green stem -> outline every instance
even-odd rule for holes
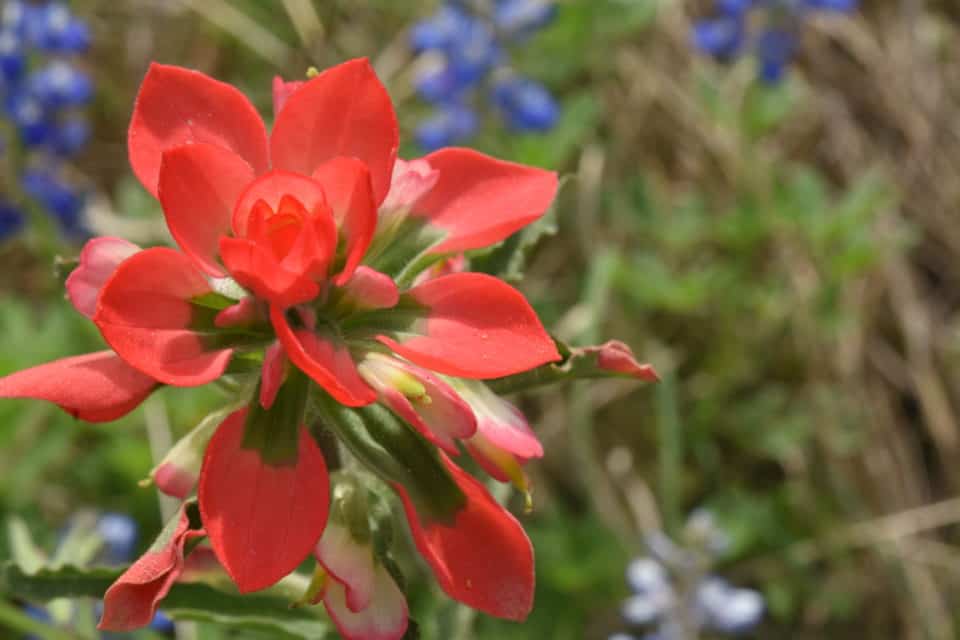
[[[592,496],[594,501],[602,504],[606,496],[602,496],[605,486],[603,469],[598,457],[594,435],[595,422],[589,387],[583,383],[573,385],[570,404],[571,423],[570,432],[572,450],[582,471],[587,495]],[[612,284],[618,261],[616,252],[608,247],[599,251],[591,266],[585,286],[584,301],[591,313],[591,321],[581,337],[588,344],[596,342],[600,334],[600,326],[605,318]]]
[[[678,415],[674,379],[672,373],[668,372],[662,378],[656,393],[658,439],[659,443],[658,473],[659,485],[665,529],[669,533],[675,533],[681,525],[679,486],[679,480],[682,470],[683,444]]]

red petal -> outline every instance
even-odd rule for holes
[[[366,266],[362,265],[357,267],[350,279],[342,287],[345,300],[356,309],[372,310],[390,308],[395,306],[399,300],[399,291],[393,279],[387,275]]]
[[[329,509],[329,479],[322,453],[305,428],[301,428],[296,464],[273,466],[263,462],[258,451],[242,447],[246,409],[242,409],[229,416],[218,429],[208,445],[201,474],[198,494],[203,521],[217,556],[242,593],[266,588],[291,572],[311,553],[323,531]]]
[[[211,292],[207,281],[190,259],[175,250],[166,248],[152,248],[136,254],[123,262],[102,290],[94,320],[108,344],[128,363],[159,381],[178,386],[192,386],[204,384],[220,377],[230,360],[232,349],[207,350],[201,335],[189,328],[193,322],[194,308],[189,302],[192,298]]]
[[[128,568],[106,592],[103,601],[103,614],[97,629],[108,631],[131,631],[148,625],[153,618],[160,602],[167,594],[184,569],[184,547],[190,539],[204,535],[203,530],[190,530],[188,517],[185,509],[181,509],[176,527],[170,536],[159,545],[153,547]]]
[[[159,178],[159,196],[171,234],[184,252],[196,261],[199,266],[213,276],[223,276],[223,270],[217,260],[219,238],[230,231],[233,211],[240,195],[254,179],[254,171],[245,160],[231,151],[209,144],[187,144],[164,151]]]
[[[122,261],[141,250],[140,247],[123,239],[114,237],[96,237],[86,243],[79,257],[79,263],[67,279],[65,285],[70,301],[79,312],[91,319],[95,313],[97,301],[101,289]]]
[[[275,121],[270,141],[272,159],[275,167],[309,175],[325,162],[338,156],[356,157],[370,169],[375,203],[382,202],[388,191],[399,138],[396,116],[389,96],[366,59],[355,59],[328,69],[306,83],[289,97]]]
[[[274,170],[260,177],[250,184],[238,199],[233,215],[232,224],[234,232],[238,237],[248,236],[248,221],[254,206],[261,199],[275,212],[284,196],[293,196],[309,213],[315,213],[324,207],[326,200],[324,190],[320,183],[306,176],[284,171]]]
[[[532,546],[519,522],[493,499],[481,483],[455,465],[441,452],[442,460],[466,498],[466,503],[453,517],[452,522],[422,521],[405,490],[399,485],[393,485],[402,500],[418,551],[431,566],[440,585],[449,596],[469,606],[494,616],[519,621],[525,619],[532,607],[534,591],[534,563]]]
[[[400,341],[382,335],[377,338],[402,356],[423,367],[451,376],[486,379],[519,373],[561,358],[556,346],[523,296],[517,290],[492,276],[476,273],[456,273],[429,280],[406,293],[414,300],[426,308],[426,318],[416,322]]]
[[[324,595],[324,604],[327,611],[341,635],[347,640],[401,640],[406,632],[408,625],[408,607],[404,596],[391,575],[382,565],[377,565],[374,572],[373,601],[365,608],[357,612],[349,606],[349,594],[344,584],[335,577],[329,576]]]
[[[597,357],[597,366],[604,370],[622,374],[641,380],[652,382],[659,382],[659,377],[652,365],[639,363],[628,345],[620,341],[612,340],[598,346],[576,349],[575,352],[594,353]]]
[[[346,257],[345,266],[334,282],[339,285],[347,281],[358,266],[372,240],[378,219],[377,207],[374,201],[369,171],[366,165],[356,158],[339,157],[326,162],[315,171],[313,176],[323,187],[338,227],[343,230],[346,243]]]
[[[92,422],[104,422],[116,419],[132,411],[149,395],[156,385],[156,381],[131,367],[110,350],[66,358],[14,373],[0,379],[0,398],[28,398],[46,400],[56,404],[76,418]]]
[[[438,253],[461,251],[485,247],[500,241],[540,217],[547,211],[555,196],[558,186],[557,175],[553,172],[496,159],[468,149],[450,148],[437,151],[425,157],[431,167],[440,173],[436,185],[418,201],[413,214],[425,217],[434,225],[448,231],[447,238],[433,250]]]
[[[304,275],[291,272],[284,268],[269,249],[245,238],[220,237],[220,255],[231,274],[238,283],[252,292],[258,297],[283,307],[287,307],[311,300],[319,295],[320,289],[316,283]]]
[[[322,339],[312,331],[305,329],[292,330],[282,309],[274,306],[271,309],[271,321],[289,359],[341,403],[348,406],[364,406],[376,400],[376,392],[361,379],[348,349],[340,344],[336,344],[330,339]]]
[[[302,81],[285,81],[279,76],[274,76],[272,85],[273,97],[273,107],[274,119],[280,113],[288,98],[301,87],[306,82]]]
[[[132,168],[146,189],[156,196],[162,153],[172,147],[188,142],[207,142],[234,152],[247,161],[257,174],[268,168],[268,151],[265,127],[256,110],[244,95],[231,85],[217,81],[197,71],[153,63],[148,71],[137,96],[128,135],[128,147]]]

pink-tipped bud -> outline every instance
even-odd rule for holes
[[[470,408],[453,388],[437,376],[427,370],[395,357],[369,351],[357,366],[361,377],[377,391],[381,402],[386,404],[430,440],[453,455],[459,454],[454,440],[468,438],[476,432],[476,420]]]

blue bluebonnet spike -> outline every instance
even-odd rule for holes
[[[755,54],[757,62],[757,78],[767,84],[775,84],[782,80],[789,64],[797,50],[797,37],[809,13],[823,11],[828,12],[849,13],[857,7],[859,0],[729,0],[715,0],[716,15],[696,22],[692,29],[692,42],[697,49],[721,61],[728,61],[748,51]]]
[[[70,181],[64,179],[70,172],[64,171],[61,162],[80,153],[91,138],[90,125],[80,110],[93,98],[94,87],[90,76],[74,63],[75,54],[86,51],[91,40],[89,27],[69,10],[65,2],[6,0],[0,8],[0,116],[13,125],[8,139],[0,141],[8,150],[23,149],[29,153],[8,153],[9,158],[22,158],[30,165],[12,167],[11,176],[19,176],[19,183],[0,185],[0,190],[17,203],[16,213],[22,213],[22,208],[37,205],[53,217],[67,236],[81,240],[87,233],[83,221],[83,196]],[[8,237],[22,227],[22,217],[11,214],[8,207],[0,224],[0,236]]]
[[[473,3],[447,0],[434,15],[415,24],[410,30],[410,42],[415,51],[423,52],[421,71],[414,78],[414,87],[419,97],[438,108],[418,127],[416,137],[421,147],[431,150],[466,140],[478,129],[477,111],[483,111],[482,99],[488,98],[506,126],[517,131],[546,131],[555,126],[560,114],[560,106],[545,86],[529,78],[519,78],[509,68],[508,47],[518,44],[551,21],[558,10],[555,0],[496,0],[490,12],[479,12]]]

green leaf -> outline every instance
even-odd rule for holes
[[[258,629],[275,633],[277,637],[312,639],[335,638],[330,623],[321,616],[318,608],[291,608],[287,598],[267,594],[247,595],[228,593],[200,583],[179,583],[174,585],[163,602],[163,610],[174,618],[214,622],[229,626]],[[62,597],[101,597],[108,587],[121,575],[122,571],[110,568],[83,569],[67,566],[55,570],[46,568],[29,575],[14,564],[6,564],[0,571],[0,590],[32,602],[43,602]]]
[[[318,389],[313,406],[324,426],[332,430],[355,457],[385,482],[400,484],[405,488],[421,513],[437,520],[445,520],[463,506],[465,497],[438,457],[436,448],[389,410],[377,403],[358,408],[346,407]]]

